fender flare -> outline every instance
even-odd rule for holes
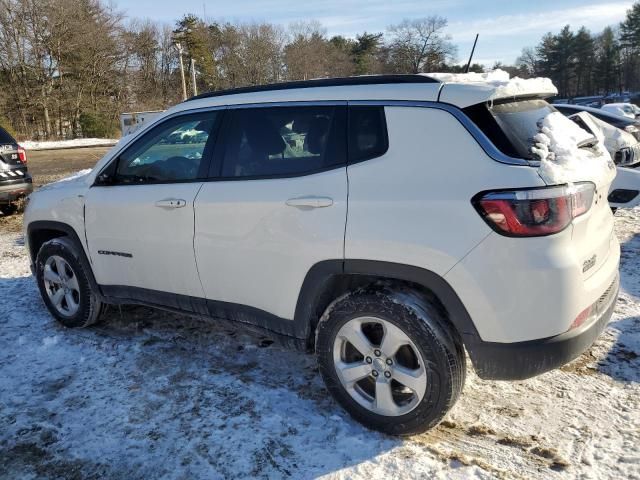
[[[54,221],[33,221],[27,227],[27,237],[29,240],[29,252],[32,270],[37,256],[38,252],[34,251],[33,242],[31,241],[32,235],[41,230],[53,230],[62,232],[68,237],[78,246],[79,260],[86,272],[93,291],[97,293],[100,298],[103,298],[102,291],[95,278],[91,264],[88,258],[87,254],[78,234],[74,228],[66,223]]]
[[[311,335],[311,321],[315,312],[319,298],[327,284],[332,277],[357,275],[383,278],[415,283],[431,291],[439,300],[447,311],[449,319],[460,335],[464,344],[469,350],[473,358],[472,348],[482,340],[467,310],[457,294],[445,279],[432,271],[418,267],[390,262],[372,260],[348,259],[346,260],[328,260],[317,263],[308,272],[303,283],[295,311],[296,334]]]

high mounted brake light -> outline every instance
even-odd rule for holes
[[[23,147],[19,146],[18,147],[17,151],[18,155],[18,158],[20,162],[26,164],[27,162],[27,158],[26,151]]]
[[[499,191],[478,194],[472,201],[473,205],[490,227],[495,231],[505,236],[518,237],[531,237],[551,235],[562,231],[571,223],[573,219],[587,212],[591,207],[595,192],[595,185],[589,182],[575,184],[532,189]]]

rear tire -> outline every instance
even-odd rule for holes
[[[105,307],[91,287],[89,275],[80,259],[81,254],[74,242],[67,237],[58,237],[43,244],[38,253],[35,268],[36,279],[43,301],[53,316],[66,327],[72,328],[81,327],[87,327],[96,323],[103,312]]]
[[[403,287],[373,286],[349,294],[336,300],[327,310],[320,321],[316,333],[316,350],[320,372],[330,393],[355,419],[369,428],[393,435],[411,435],[423,432],[437,425],[456,402],[463,388],[466,372],[464,349],[458,335],[450,325],[434,300]]]

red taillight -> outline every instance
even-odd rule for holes
[[[27,158],[26,151],[23,147],[19,146],[17,151],[18,153],[18,157],[19,161],[25,164],[27,163]]]
[[[571,223],[573,219],[587,212],[591,207],[595,191],[595,184],[588,182],[566,186],[559,186],[525,190],[514,190],[484,193],[476,197],[473,201],[475,207],[489,225],[497,232],[507,236],[522,237],[542,236],[557,233],[563,230]]]

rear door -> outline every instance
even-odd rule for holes
[[[193,248],[194,220],[193,203],[206,175],[222,110],[182,115],[161,123],[132,144],[98,176],[98,183],[87,192],[85,204],[85,218],[87,241],[97,280],[113,296],[137,297],[142,292],[131,288],[145,289],[148,300],[154,303],[165,303],[159,293],[169,293],[197,297],[203,296],[196,266]]]
[[[293,319],[298,295],[307,272],[317,263],[324,260],[342,259],[347,208],[346,145],[345,107],[340,105],[295,105],[297,106],[239,108],[227,110],[224,128],[220,134],[210,181],[204,184],[195,202],[195,249],[198,268],[206,297],[210,300],[250,306],[285,319]]]

